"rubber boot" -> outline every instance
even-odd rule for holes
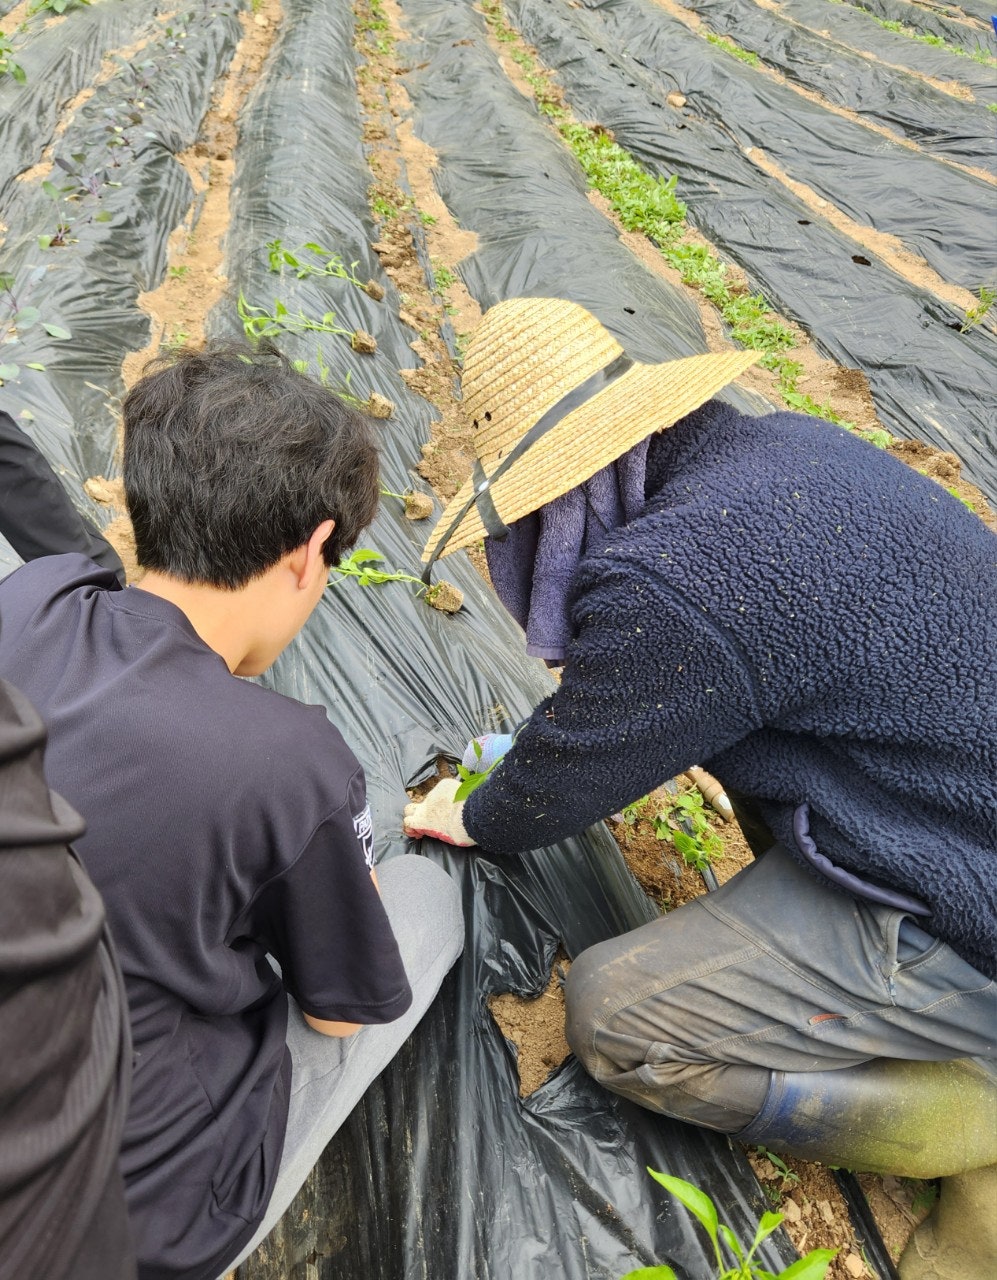
[[[915,1230],[899,1263],[900,1280],[992,1280],[997,1274],[997,1164],[942,1179],[938,1203],[927,1219]]]
[[[997,1082],[991,1072],[973,1059],[927,1062],[878,1059],[837,1071],[774,1073],[764,1106],[752,1122],[735,1135],[739,1141],[854,1170],[919,1178],[946,1177],[997,1163]]]

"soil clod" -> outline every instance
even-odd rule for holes
[[[445,613],[454,614],[459,611],[463,604],[464,597],[462,591],[453,584],[445,580],[442,580],[426,591],[425,598],[427,603],[432,607]]]

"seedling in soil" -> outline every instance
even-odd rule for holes
[[[285,267],[290,268],[299,280],[313,276],[345,279],[358,288],[365,289],[363,282],[356,276],[355,271],[358,261],[354,261],[347,267],[340,256],[313,242],[302,244],[292,251],[285,248],[279,238],[265,244],[270,272],[282,274]],[[308,262],[304,256],[306,252],[318,261]]]
[[[696,787],[676,795],[665,797],[652,813],[649,808],[649,797],[643,797],[623,808],[621,815],[626,824],[633,825],[642,817],[650,822],[658,839],[672,843],[687,864],[702,871],[723,853],[723,842],[713,829],[706,814],[702,795]]]
[[[822,1280],[837,1250],[819,1249],[811,1251],[778,1273],[773,1273],[760,1266],[755,1260],[757,1249],[781,1224],[784,1215],[777,1213],[765,1213],[760,1220],[750,1247],[746,1251],[727,1225],[719,1222],[716,1206],[707,1194],[689,1182],[647,1168],[652,1177],[669,1191],[701,1224],[708,1234],[715,1255],[717,1280]],[[622,1280],[677,1280],[675,1271],[665,1264],[630,1271]],[[724,1256],[725,1247],[735,1263],[729,1267]]]
[[[26,74],[23,68],[13,57],[13,45],[4,32],[0,30],[0,77],[8,74],[18,83],[23,85],[26,81]]]
[[[758,1154],[771,1164],[780,1180],[778,1186],[766,1182],[762,1182],[762,1188],[770,1202],[777,1206],[788,1189],[796,1185],[801,1181],[799,1175],[789,1168],[781,1157],[764,1147],[760,1146],[755,1148]]]
[[[982,285],[977,294],[979,301],[977,305],[967,309],[965,321],[959,332],[965,333],[978,323],[988,314],[997,298],[997,290]]]
[[[403,502],[405,517],[414,521],[426,519],[433,513],[433,502],[429,495],[410,489],[401,494],[393,492],[382,487],[381,492],[382,496],[394,498]]]
[[[701,871],[711,865],[713,858],[721,855],[723,851],[723,842],[713,829],[705,812],[703,796],[695,789],[680,794],[674,798],[666,809],[655,814],[652,820],[656,836],[663,841],[670,840],[687,864]]]
[[[463,605],[463,594],[459,589],[444,579],[428,588],[419,578],[400,572],[388,572],[373,567],[377,563],[383,562],[383,555],[370,549],[359,548],[332,570],[344,578],[353,578],[363,587],[381,585],[388,582],[399,581],[412,583],[416,590],[416,594],[422,596],[427,604],[445,613],[456,613]],[[335,579],[330,578],[329,586],[334,587],[339,584]]]

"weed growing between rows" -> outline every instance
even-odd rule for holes
[[[684,283],[700,291],[719,311],[735,340],[743,346],[764,353],[759,363],[777,374],[779,395],[791,409],[823,418],[855,432],[876,446],[886,448],[892,439],[885,430],[860,430],[840,416],[828,402],[819,403],[798,387],[804,366],[785,353],[797,345],[793,331],[776,317],[761,294],[751,294],[728,278],[728,267],[710,249],[687,238],[686,206],[676,194],[677,174],[665,180],[647,173],[604,127],[575,122],[552,87],[549,75],[542,72],[533,56],[520,46],[518,33],[504,20],[500,0],[482,0],[485,18],[496,39],[511,46],[510,54],[531,87],[539,111],[550,119],[585,171],[591,187],[608,199],[625,230],[641,233],[653,241],[669,265],[678,270]],[[710,39],[734,53],[738,47],[717,37]]]
[[[647,795],[622,809],[623,822],[632,827],[641,817],[650,822],[658,839],[672,844],[687,864],[702,872],[723,852],[723,842],[711,824],[705,810],[704,800],[698,788],[691,788],[673,796],[662,794],[653,802]]]
[[[739,60],[753,67],[757,67],[761,63],[758,55],[742,48],[729,38],[710,33],[705,36],[708,43],[723,50]]]

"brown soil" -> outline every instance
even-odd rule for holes
[[[505,1038],[516,1046],[520,1096],[525,1097],[534,1092],[567,1057],[570,1051],[565,1038],[565,1008],[562,983],[571,963],[560,950],[555,959],[550,978],[544,991],[535,999],[525,999],[509,993],[490,996],[487,1001],[488,1007]]]

